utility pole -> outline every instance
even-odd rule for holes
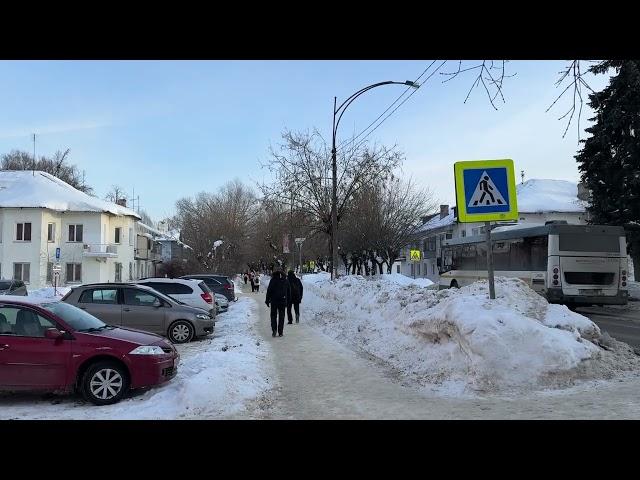
[[[36,160],[36,156],[35,152],[36,146],[36,135],[34,132],[33,137],[33,161],[32,176],[35,176]]]
[[[295,248],[291,248],[293,247],[292,242],[294,238],[293,225],[293,189],[291,192],[291,199],[290,222],[290,240],[291,262],[291,269],[295,271]]]
[[[521,175],[522,183],[524,183],[525,171],[523,170],[521,170],[520,175]]]

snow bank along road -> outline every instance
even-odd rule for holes
[[[640,376],[636,370],[617,375],[614,379],[585,381],[561,390],[539,390],[515,395],[503,392],[488,394],[464,395],[460,394],[445,396],[426,393],[397,372],[388,364],[360,350],[348,347],[336,338],[323,334],[318,327],[311,327],[309,313],[303,300],[300,325],[285,325],[284,337],[271,338],[269,311],[264,304],[264,292],[246,295],[258,303],[258,330],[271,353],[270,367],[275,380],[275,386],[266,392],[247,409],[234,414],[233,418],[290,419],[477,419],[508,418],[539,419],[640,418],[640,403],[637,399],[637,393],[640,389]]]
[[[268,361],[268,345],[259,342],[259,335],[254,331],[255,303],[244,297],[237,302],[231,305],[229,311],[217,317],[215,332],[212,337],[177,346],[181,356],[177,376],[163,386],[139,393],[135,393],[114,405],[99,407],[86,403],[78,396],[44,396],[37,394],[14,394],[0,393],[0,420],[15,419],[205,419],[225,418],[243,409],[247,400],[252,399],[271,387],[264,373],[264,366]]]

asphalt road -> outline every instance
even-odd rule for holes
[[[640,351],[640,301],[633,301],[624,306],[582,307],[576,309],[577,312],[586,316],[599,326],[602,331],[607,332],[614,338],[627,343]]]

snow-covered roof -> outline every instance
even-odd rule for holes
[[[441,218],[439,214],[434,217],[428,221],[418,228],[417,232],[423,232],[451,225],[455,223],[455,219],[453,209],[450,209],[449,213],[446,217]]]
[[[524,213],[549,212],[585,212],[586,208],[586,202],[578,199],[578,188],[577,184],[569,181],[548,179],[530,179],[516,186],[518,207],[519,212]]]
[[[154,228],[141,222],[138,222],[138,225],[149,232],[150,232],[157,236],[154,237],[148,234],[144,235],[149,237],[147,238],[152,238],[157,241],[175,242],[183,247],[188,249],[193,250],[190,246],[184,243],[179,240],[179,232],[164,232]]]
[[[2,170],[0,174],[0,207],[11,208],[44,208],[56,211],[94,212],[104,212],[120,216],[131,216],[137,218],[141,218],[135,211],[108,201],[97,198],[80,191],[63,181],[45,172],[39,171],[16,171]]]

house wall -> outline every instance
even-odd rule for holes
[[[66,263],[82,263],[81,283],[106,282],[115,280],[115,262],[122,263],[122,281],[127,280],[128,263],[133,261],[133,245],[129,246],[128,235],[128,228],[134,228],[135,221],[133,217],[118,216],[95,212],[59,212],[37,208],[0,208],[0,275],[4,278],[13,278],[14,263],[21,262],[30,263],[29,289],[37,289],[51,284],[47,279],[47,262],[56,262],[55,255],[56,248],[60,248],[61,253],[59,261],[61,264],[60,285],[71,283],[66,280]],[[83,256],[84,244],[114,244],[116,226],[123,227],[121,242],[117,247],[117,258],[100,258]],[[32,222],[32,242],[21,242],[16,240],[16,225],[20,222]],[[69,241],[69,224],[83,224],[83,237],[81,242]],[[48,223],[55,223],[55,233],[53,241],[49,242],[47,238]]]

